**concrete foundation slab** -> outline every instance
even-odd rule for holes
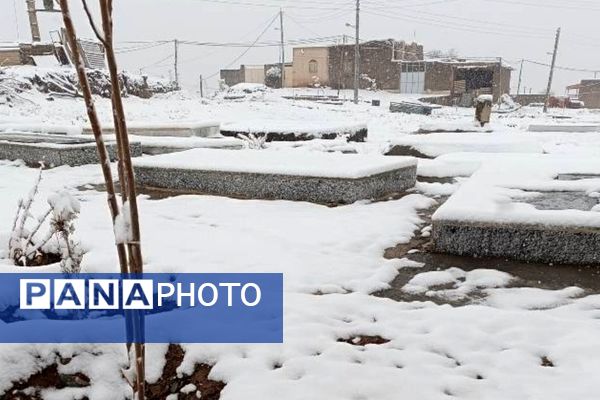
[[[564,264],[593,265],[600,265],[600,229],[542,225],[514,224],[473,223],[461,221],[434,221],[432,235],[435,251],[459,255],[465,255],[479,257],[500,257],[532,262]]]
[[[140,186],[177,192],[186,192],[254,199],[275,199],[312,202],[324,204],[348,204],[359,200],[379,198],[413,187],[416,181],[416,162],[414,158],[335,154],[316,152],[293,151],[244,150],[234,151],[197,149],[182,153],[137,159],[134,163],[137,181]]]
[[[600,265],[600,217],[597,190],[600,184],[599,174],[600,166],[594,157],[569,157],[549,155],[534,155],[501,154],[481,161],[479,168],[432,216],[432,237],[435,251],[463,256],[484,257],[499,257],[537,263],[587,265]]]
[[[209,121],[211,122],[189,123],[174,123],[152,124],[148,124],[132,123],[128,124],[128,133],[131,135],[140,136],[173,137],[208,137],[219,136],[220,132],[220,122]],[[115,129],[111,126],[103,126],[103,133],[109,135],[115,135]],[[92,135],[93,133],[90,127],[85,127],[82,133]]]
[[[182,152],[187,150],[199,148],[218,149],[238,150],[243,148],[243,141],[239,139],[225,137],[220,135],[213,137],[187,137],[183,138],[167,137],[148,137],[131,135],[129,140],[139,142],[141,145],[143,154],[150,155],[155,155]]]
[[[252,134],[258,137],[267,136],[267,141],[303,141],[317,139],[336,139],[342,137],[346,138],[347,141],[362,142],[366,141],[368,134],[368,129],[366,124],[335,124],[323,122],[305,121],[249,121],[237,123],[226,124],[221,127],[221,134],[225,136],[234,137]]]
[[[575,133],[588,132],[600,132],[600,125],[596,124],[531,124],[528,129],[531,132],[571,132]]]
[[[424,158],[434,158],[445,154],[456,153],[543,153],[544,149],[537,140],[525,137],[521,134],[505,133],[500,134],[480,132],[474,133],[464,133],[447,132],[443,133],[432,133],[424,135],[417,134],[401,135],[390,141],[386,155],[409,155]]]
[[[75,166],[90,164],[98,162],[96,146],[93,139],[81,137],[31,134],[25,133],[13,133],[9,134],[0,134],[0,159],[11,160],[22,160],[29,166],[38,167],[41,161],[48,168],[64,165]],[[116,142],[107,141],[106,145],[111,161],[116,160],[117,156]],[[137,142],[130,142],[131,153],[134,158],[142,155],[141,145]]]

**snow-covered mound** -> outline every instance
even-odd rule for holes
[[[81,93],[75,69],[68,67],[43,68],[32,66],[14,66],[12,67],[0,67],[0,95],[10,97],[26,91],[36,90],[42,93],[77,96]],[[158,93],[166,93],[176,90],[174,84],[163,80],[123,72],[120,77],[124,94],[145,98],[149,98]],[[88,76],[93,94],[108,98],[110,97],[110,79],[107,71],[99,70],[88,70]]]

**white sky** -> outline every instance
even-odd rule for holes
[[[502,57],[515,67],[512,81],[513,91],[516,91],[519,62],[523,58],[550,63],[555,28],[561,25],[563,32],[557,65],[600,71],[600,33],[597,23],[600,18],[600,0],[362,0],[361,35],[364,39],[392,38],[417,41],[425,45],[425,51],[454,48],[464,57]],[[177,39],[201,42],[253,42],[282,6],[285,11],[285,39],[300,39],[347,34],[353,36],[353,30],[345,26],[345,22],[354,23],[354,0],[114,0],[116,38],[118,47],[140,46],[122,43],[126,41],[148,41]],[[245,48],[180,45],[180,76],[183,86],[197,89],[200,73],[206,77],[215,74],[241,54]],[[172,70],[173,45],[168,44],[148,49],[119,55],[121,68],[136,71],[143,67],[148,74],[168,77]],[[0,0],[0,41],[30,41],[30,34],[24,0]],[[232,66],[277,62],[279,55],[278,47],[252,48]],[[523,76],[523,86],[536,92],[545,89],[549,68],[526,63]],[[553,91],[563,94],[565,86],[585,78],[593,78],[593,73],[557,70]],[[82,12],[80,0],[70,0],[80,37],[90,37],[91,33]],[[41,15],[40,20],[42,35],[60,27],[60,15]],[[279,41],[278,20],[265,33],[261,41]],[[287,60],[291,61],[291,48],[287,47]],[[208,86],[216,86],[213,78]],[[94,6],[97,0],[88,0]]]

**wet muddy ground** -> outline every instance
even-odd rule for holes
[[[424,222],[409,243],[401,244],[386,250],[384,255],[386,259],[407,259],[422,264],[422,267],[406,268],[400,269],[398,275],[390,284],[391,288],[374,293],[375,296],[388,298],[398,301],[430,301],[440,304],[449,304],[457,306],[478,302],[486,297],[482,290],[475,290],[463,298],[458,299],[422,294],[414,294],[401,290],[417,274],[432,271],[441,271],[453,268],[458,268],[466,272],[478,269],[492,269],[508,273],[516,278],[505,287],[527,287],[551,290],[558,290],[573,286],[579,287],[585,290],[586,294],[593,294],[600,293],[600,266],[561,265],[529,263],[499,258],[478,258],[439,253],[433,253],[431,239],[426,228],[424,236],[422,229],[431,225],[431,217],[448,197],[437,199],[439,204],[419,214]],[[579,193],[565,192],[552,199],[550,195],[543,195],[535,199],[533,203],[538,209],[554,209],[560,202],[561,209],[583,207],[587,200],[585,193]],[[452,289],[451,286],[440,286],[430,288],[436,290]]]

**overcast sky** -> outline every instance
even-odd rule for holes
[[[502,57],[515,68],[512,80],[513,91],[516,91],[520,60],[524,58],[544,63],[550,63],[556,27],[563,27],[557,66],[600,71],[600,31],[597,24],[600,19],[600,1],[594,0],[362,0],[361,35],[362,39],[393,38],[423,43],[426,52],[436,49],[456,49],[460,55],[468,57]],[[144,46],[124,43],[130,41],[152,41],[177,39],[196,42],[251,43],[265,30],[260,42],[279,41],[278,19],[266,30],[282,6],[284,13],[284,31],[287,40],[354,34],[353,29],[346,27],[345,23],[354,23],[355,0],[114,0],[116,39],[120,48],[135,50]],[[239,61],[235,61],[247,49],[238,47],[211,47],[181,44],[179,58],[182,84],[189,88],[198,88],[199,75],[210,76],[234,61],[233,68],[241,63],[256,64],[278,62],[280,50],[276,47],[251,48]],[[173,70],[173,44],[165,45],[119,54],[121,68],[134,71],[144,68],[145,73],[167,77]],[[31,41],[24,0],[0,0],[0,41]],[[548,67],[525,63],[522,86],[541,92],[547,83]],[[557,70],[553,91],[563,94],[566,85],[594,76],[593,72],[578,72]],[[80,37],[92,37],[83,15],[79,0],[70,0]],[[60,27],[59,15],[40,15],[41,30],[43,35]],[[286,47],[286,60],[291,61],[291,47]],[[209,86],[216,86],[216,78],[209,80]],[[87,0],[93,5],[97,0]]]

